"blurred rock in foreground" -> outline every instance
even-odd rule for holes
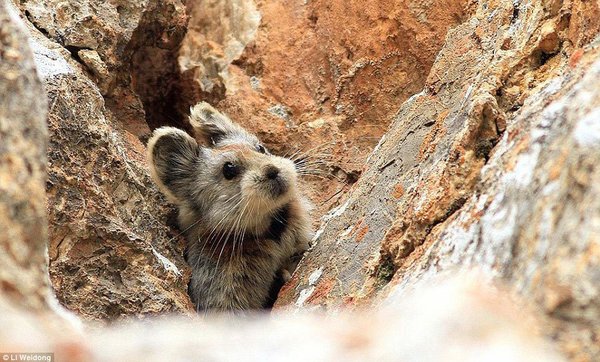
[[[46,159],[46,147],[48,135],[46,124],[47,104],[42,84],[37,75],[32,53],[28,45],[26,30],[15,18],[16,14],[8,12],[4,4],[0,2],[0,184],[0,303],[44,316],[52,313],[52,307],[57,304],[53,297],[49,287],[47,256],[47,221],[45,205]]]
[[[259,315],[233,320],[225,318],[186,319],[179,317],[134,322],[90,331],[82,338],[66,338],[60,335],[40,333],[31,316],[14,313],[0,315],[3,330],[18,330],[18,333],[0,333],[0,349],[14,351],[53,351],[58,361],[186,361],[199,359],[214,361],[242,360],[247,361],[281,360],[290,361],[371,361],[497,361],[550,362],[563,360],[550,344],[539,337],[535,322],[529,317],[527,309],[522,309],[507,297],[506,291],[496,291],[463,277],[457,279],[433,281],[400,299],[388,299],[388,305],[374,310],[357,312],[341,312],[336,315],[276,313],[269,315]]]

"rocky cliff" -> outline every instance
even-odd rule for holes
[[[344,203],[328,216],[313,249],[280,299],[281,305],[292,303],[302,306],[370,305],[384,295],[405,293],[417,282],[454,270],[480,269],[492,280],[507,284],[517,294],[535,304],[546,324],[545,331],[573,358],[589,358],[600,353],[598,335],[599,302],[598,209],[597,185],[599,154],[598,132],[600,123],[598,78],[600,71],[597,35],[600,24],[598,3],[481,2],[470,20],[451,30],[431,70],[423,90],[402,105],[392,125],[371,156],[363,174]],[[319,275],[318,281],[311,280],[311,275]]]
[[[214,359],[271,355],[307,359],[385,359],[424,360],[499,357],[528,360],[591,360],[600,359],[600,206],[599,202],[600,126],[600,4],[588,1],[382,1],[147,1],[137,2],[2,0],[0,7],[0,217],[2,225],[0,287],[3,324],[23,333],[0,333],[0,352],[44,349],[73,360],[130,359],[153,350],[159,358],[190,358],[199,349]],[[276,154],[304,153],[312,168],[304,183],[315,206],[316,236],[312,247],[281,294],[270,322],[259,317],[232,326],[230,321],[182,319],[77,333],[79,321],[110,321],[168,313],[192,315],[186,288],[189,272],[182,257],[183,240],[173,222],[174,211],[151,183],[144,160],[144,142],[152,129],[165,124],[186,128],[186,110],[198,100],[207,100],[258,134]],[[299,310],[341,317],[290,316]],[[224,346],[243,340],[248,350],[232,351]],[[118,341],[127,341],[128,349],[106,349]],[[67,326],[71,332],[58,336],[54,331]],[[263,334],[265,323],[278,339]]]

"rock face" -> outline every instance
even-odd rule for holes
[[[108,320],[128,315],[190,310],[186,290],[188,271],[182,259],[182,241],[176,230],[165,227],[174,214],[149,180],[143,158],[144,150],[138,139],[160,124],[175,124],[185,127],[178,119],[188,106],[201,99],[211,100],[266,140],[274,151],[284,152],[309,151],[308,189],[320,213],[333,205],[360,173],[361,162],[387,124],[392,102],[399,102],[420,88],[447,29],[465,18],[464,3],[451,2],[447,12],[409,2],[363,13],[359,4],[352,4],[353,31],[343,36],[340,26],[346,11],[340,2],[331,13],[325,4],[230,2],[190,2],[186,5],[191,19],[187,36],[183,39],[187,18],[182,3],[149,1],[140,3],[66,2],[31,0],[19,2],[21,13],[31,25],[36,59],[48,93],[50,108],[48,123],[50,129],[48,194],[50,277],[61,303],[86,318]],[[371,75],[395,91],[381,92],[376,101],[366,99],[358,111],[350,106],[354,99],[368,86],[365,79]],[[356,117],[378,128],[366,127],[366,134],[349,135],[362,127],[349,127]],[[374,20],[381,23],[372,35],[361,34],[361,28]],[[385,94],[386,110],[357,117],[381,103]],[[294,27],[297,44],[285,45],[289,27]],[[402,36],[406,30],[423,41],[418,47]],[[297,69],[292,83],[285,69]],[[305,63],[311,64],[309,74],[297,67]],[[339,34],[334,40],[328,36],[332,26]],[[298,60],[295,67],[288,66],[290,57]],[[401,60],[387,71],[385,64]],[[400,87],[390,80],[398,78]],[[301,77],[311,78],[299,83]]]
[[[369,1],[159,1],[125,2],[24,0],[17,4],[0,0],[0,233],[0,324],[20,333],[0,333],[0,350],[54,350],[69,360],[137,359],[151,341],[157,356],[190,359],[203,349],[216,359],[231,359],[238,352],[223,347],[243,341],[256,359],[282,351],[295,358],[433,360],[502,354],[506,359],[561,360],[536,336],[539,332],[570,360],[589,361],[600,359],[600,196],[600,88],[600,9],[597,1],[451,1]],[[59,320],[43,331],[34,327],[43,316],[61,314],[48,287],[48,271],[59,302],[85,320],[113,320],[170,312],[191,313],[186,287],[189,273],[182,257],[183,242],[172,222],[173,211],[150,181],[144,159],[143,137],[157,125],[181,125],[188,105],[206,99],[256,133],[277,153],[301,152],[311,166],[308,187],[318,215],[337,204],[324,218],[314,245],[280,295],[271,323],[261,318],[251,321],[173,320],[151,325],[139,324],[75,336],[55,333],[68,323]],[[457,271],[484,276],[467,289],[439,278]],[[318,309],[341,314],[340,320],[319,316],[290,317],[285,309]],[[131,349],[105,349],[117,341],[126,341]],[[29,28],[18,30],[18,13]],[[46,181],[47,217],[43,204]]]
[[[108,109],[99,88],[84,74],[84,70],[66,49],[52,42],[31,27],[31,41],[38,70],[44,82],[49,105],[47,120],[49,130],[47,195],[48,203],[50,276],[58,298],[64,306],[87,319],[112,320],[124,316],[190,311],[191,306],[186,290],[189,273],[182,256],[182,240],[176,231],[169,228],[167,223],[172,210],[154,187],[147,173],[144,146],[115,119],[115,114]]]
[[[174,53],[177,49],[186,31],[187,17],[184,4],[178,0],[159,1],[155,0],[130,1],[72,0],[67,1],[51,0],[19,0],[19,7],[31,24],[70,53],[70,57],[82,65],[82,73],[94,80],[100,92],[105,96],[107,106],[119,119],[126,129],[138,136],[150,132],[145,120],[145,113],[152,127],[157,127],[165,116],[158,112],[168,113],[176,63]]]
[[[104,331],[92,336],[93,359],[102,361],[129,360],[138,358],[140,351],[147,351],[150,361],[173,360],[190,360],[198,357],[198,350],[202,351],[202,358],[219,361],[232,360],[262,361],[266,359],[296,361],[306,360],[317,361],[343,360],[348,361],[461,361],[494,360],[559,362],[563,360],[554,350],[532,333],[531,324],[523,323],[523,313],[511,308],[505,296],[461,281],[444,281],[444,286],[423,285],[419,292],[390,301],[392,305],[377,311],[358,313],[346,313],[329,318],[319,314],[278,315],[268,319],[261,316],[236,322],[235,327],[223,320],[206,320],[200,333],[196,322],[173,320],[146,326],[148,337],[139,338],[139,329],[134,326]],[[105,345],[126,344],[128,349],[106,349]],[[449,315],[461,315],[465,318],[448,320]],[[439,300],[447,300],[447,304],[440,308]],[[242,341],[243,348],[230,348]],[[178,349],[168,340],[178,340]]]
[[[257,134],[274,151],[281,154],[303,153],[311,160],[306,182],[318,216],[322,215],[340,200],[360,174],[366,157],[383,134],[400,104],[422,88],[438,51],[442,46],[447,30],[468,18],[467,0],[446,0],[443,7],[432,1],[363,1],[345,0],[323,1],[254,1],[250,0],[192,1],[187,4],[191,8],[189,27],[179,55],[179,64],[182,75],[181,112],[200,100],[207,100]]]
[[[597,85],[600,68],[598,44],[590,41],[598,36],[600,8],[591,3],[481,2],[472,19],[450,32],[429,76],[424,90],[403,105],[391,127],[369,159],[367,169],[344,204],[329,215],[316,244],[279,300],[279,304],[316,305],[332,308],[343,305],[368,304],[390,293],[401,295],[413,287],[414,283],[454,269],[481,269],[531,302],[545,319],[547,335],[557,341],[566,354],[576,360],[592,360],[600,356],[598,337],[600,301],[598,206],[598,134],[600,94]]]
[[[89,318],[111,320],[124,315],[136,315],[189,310],[189,299],[186,293],[188,274],[181,252],[181,238],[166,225],[171,210],[166,202],[155,190],[145,167],[144,147],[136,138],[124,131],[118,132],[119,126],[109,119],[111,113],[105,112],[104,101],[91,82],[73,69],[70,73],[49,75],[45,80],[51,106],[48,118],[50,141],[48,154],[49,176],[47,187],[50,228],[50,275],[60,301],[71,310]]]
[[[118,360],[183,361],[201,358],[217,361],[245,360],[249,361],[280,360],[298,361],[307,359],[321,361],[339,360],[350,361],[435,361],[496,360],[553,362],[564,361],[549,344],[536,336],[526,313],[517,309],[504,293],[498,293],[464,281],[445,281],[443,286],[423,285],[418,292],[393,301],[393,306],[365,313],[345,313],[332,318],[317,314],[305,314],[268,316],[258,315],[234,321],[210,318],[202,320],[178,318],[132,323],[88,332],[84,337],[67,337],[62,333],[44,334],[34,327],[35,320],[28,315],[0,313],[0,321],[4,327],[0,332],[0,346],[3,350],[22,351],[53,351],[56,360],[73,361],[113,361]],[[449,319],[448,315],[460,315],[464,317]],[[441,309],[440,300],[448,301]],[[9,328],[18,333],[4,333]],[[241,348],[231,348],[232,344]]]

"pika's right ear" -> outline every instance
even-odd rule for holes
[[[148,142],[147,153],[147,159],[152,177],[161,190],[168,198],[172,202],[177,204],[186,200],[186,195],[190,194],[190,188],[193,187],[194,173],[198,163],[201,159],[202,149],[193,138],[183,131],[179,129],[171,127],[163,127],[155,130]]]
[[[189,120],[195,131],[197,136],[205,140],[207,144],[211,146],[216,144],[225,139],[231,138],[244,139],[252,143],[255,138],[240,126],[231,121],[228,117],[221,113],[206,102],[200,102],[191,108]]]

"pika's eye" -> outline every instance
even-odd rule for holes
[[[264,146],[259,144],[257,147],[257,150],[259,153],[266,154],[267,151],[265,147]]]
[[[230,162],[226,162],[223,166],[223,176],[228,180],[230,180],[236,177],[239,173],[239,167],[236,165]]]

